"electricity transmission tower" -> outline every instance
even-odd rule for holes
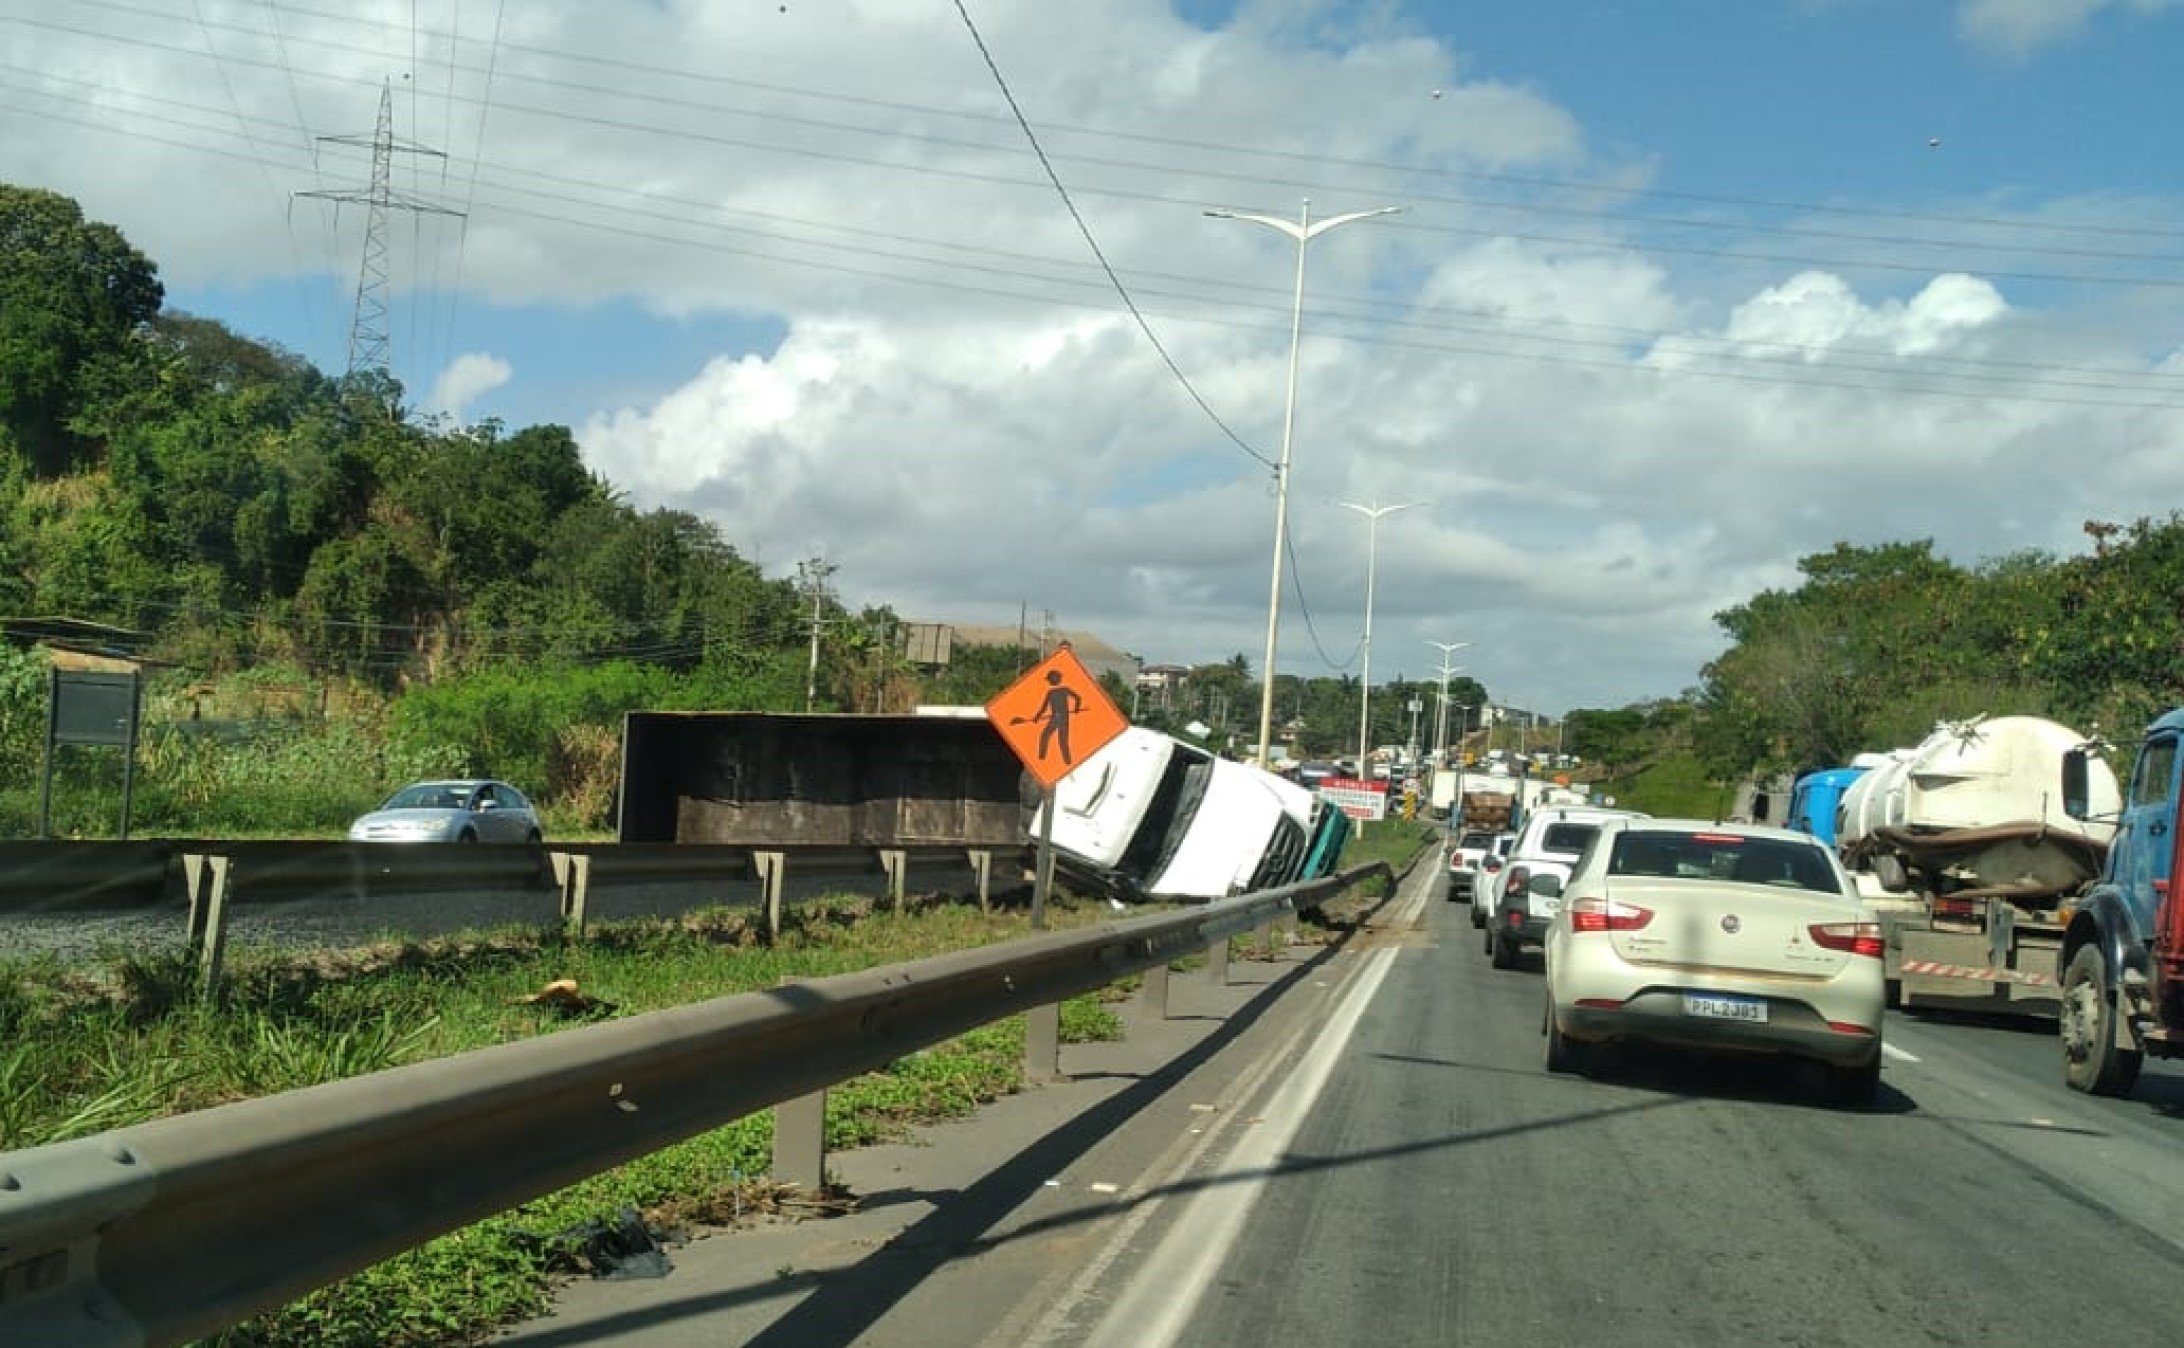
[[[393,192],[391,185],[391,162],[395,151],[444,158],[442,151],[394,138],[390,79],[383,84],[375,132],[368,140],[361,135],[318,136],[320,142],[371,148],[372,157],[371,179],[368,188],[300,191],[293,195],[367,206],[367,221],[353,323],[348,347],[347,372],[352,375],[364,370],[389,372],[387,222],[389,210],[465,218],[463,213]]]

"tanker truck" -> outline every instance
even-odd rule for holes
[[[2077,816],[2066,811],[2060,788],[2064,761],[2087,742],[2077,732],[2044,718],[2015,715],[1940,723],[1920,745],[1859,758],[1868,767],[1844,790],[1834,823],[1838,850],[1883,929],[1885,974],[1891,1005],[1924,1005],[2054,1018],[2062,1007],[2057,965],[2076,899],[2102,871],[2121,799],[2114,773],[2096,758],[2086,762],[2085,803]]]

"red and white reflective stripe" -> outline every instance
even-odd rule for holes
[[[1904,960],[1900,966],[1901,972],[1907,975],[1964,979],[1995,983],[2009,983],[2039,986],[2057,986],[2057,980],[2052,975],[1986,967],[1964,966],[1926,961]]]

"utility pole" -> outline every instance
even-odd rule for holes
[[[816,694],[816,682],[827,578],[838,569],[820,557],[798,563],[799,583],[809,591],[812,604],[810,627],[810,649],[807,682],[806,712],[814,710]]]
[[[389,371],[387,217],[390,210],[465,218],[464,213],[394,193],[391,187],[391,161],[395,151],[444,158],[443,151],[394,138],[390,81],[384,81],[375,131],[368,140],[360,135],[319,136],[320,142],[370,148],[372,156],[371,179],[367,189],[298,191],[294,195],[368,207],[363,252],[348,352],[347,373],[353,375],[366,369],[385,373]]]

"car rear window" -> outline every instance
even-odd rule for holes
[[[1617,875],[1765,884],[1839,894],[1835,872],[1818,846],[1778,839],[1741,836],[1731,831],[1700,833],[1628,829],[1617,836],[1608,860],[1608,875]]]
[[[1467,832],[1462,835],[1459,842],[1459,847],[1469,849],[1490,847],[1493,842],[1493,835],[1485,832]]]
[[[1549,825],[1542,835],[1541,849],[1548,852],[1566,853],[1574,855],[1580,853],[1599,831],[1597,824],[1561,822]]]

